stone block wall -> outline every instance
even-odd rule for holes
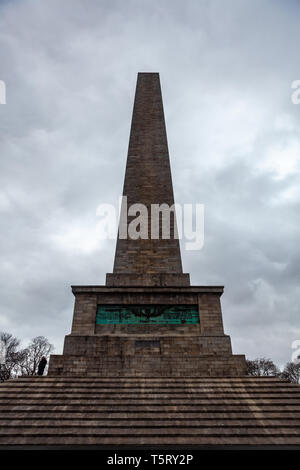
[[[114,377],[118,376],[123,377],[178,377],[233,377],[246,375],[245,358],[243,355],[235,355],[222,357],[218,356],[210,356],[192,357],[181,355],[164,357],[157,355],[111,356],[94,357],[69,355],[54,355],[50,357],[52,361],[48,376],[61,376],[70,377],[74,376],[87,377]]]
[[[223,291],[222,287],[185,286],[187,287],[139,287],[79,286],[73,288],[75,299],[74,315],[71,334],[66,336],[63,355],[52,355],[49,366],[49,375],[118,376],[183,376],[187,374],[198,376],[206,375],[215,376],[229,375],[236,376],[245,374],[245,356],[233,356],[230,337],[224,334],[220,298]],[[130,305],[135,304],[199,305],[199,324],[187,325],[121,325],[96,325],[96,313],[98,304]]]

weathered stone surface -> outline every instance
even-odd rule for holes
[[[174,287],[183,286],[190,286],[190,275],[187,273],[163,273],[157,274],[149,273],[145,274],[119,273],[106,273],[106,285],[115,287],[122,286],[126,287],[129,286],[163,286],[176,286]]]
[[[187,374],[198,376],[218,376],[229,375],[236,376],[245,374],[245,357],[232,355],[230,337],[224,334],[220,301],[223,288],[219,286],[207,287],[202,286],[158,287],[137,287],[77,286],[72,288],[76,299],[74,311],[74,316],[71,335],[65,337],[63,356],[52,355],[49,368],[49,375],[76,376],[88,376],[92,375],[105,376],[169,376],[183,376]],[[115,304],[127,305],[136,304],[165,304],[169,305],[194,304],[199,305],[199,324],[191,325],[96,325],[96,313],[98,304],[104,305]],[[144,340],[155,342],[155,347],[137,346],[137,342]]]
[[[137,82],[130,136],[123,193],[127,198],[128,207],[138,203],[143,204],[148,209],[148,239],[124,239],[118,238],[116,249],[113,273],[107,275],[107,285],[189,285],[189,275],[182,274],[182,266],[180,253],[179,240],[174,237],[175,220],[171,213],[170,222],[170,239],[151,239],[151,204],[167,204],[170,208],[174,203],[174,199],[169,156],[159,73],[139,73]],[[125,229],[134,217],[128,217]]]

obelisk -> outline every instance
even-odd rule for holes
[[[151,228],[154,217],[151,208],[155,205],[166,205],[170,208],[174,207],[174,197],[164,113],[159,74],[155,73],[139,73],[137,81],[127,159],[123,195],[126,199],[127,209],[136,204],[143,204],[147,210],[148,215],[147,226],[148,238],[131,239],[127,229],[134,216],[127,216],[124,222],[120,218],[120,224],[125,223],[126,227],[120,227],[116,248],[113,273],[107,275],[107,285],[189,285],[189,274],[182,274],[182,266],[179,242],[176,232],[175,210],[170,212],[170,235],[169,239],[163,239],[161,226],[158,239],[152,239]],[[127,234],[127,239],[121,239],[120,234],[123,230]]]

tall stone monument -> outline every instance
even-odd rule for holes
[[[141,239],[123,238],[132,220],[121,217],[113,272],[107,275],[106,284],[98,286],[73,286],[75,301],[74,315],[71,334],[65,337],[63,355],[51,355],[48,377],[23,377],[0,384],[0,449],[7,448],[68,449],[72,448],[123,449],[160,449],[183,449],[222,448],[227,445],[231,448],[300,448],[300,387],[275,377],[251,377],[246,375],[244,355],[232,355],[230,337],[224,334],[220,302],[223,286],[191,286],[188,274],[183,273],[179,245],[175,232],[175,219],[171,219],[171,239],[145,237]],[[157,73],[140,73],[138,77],[123,194],[127,197],[128,208],[137,202],[149,208],[152,204],[173,204],[174,200],[159,77]]]
[[[163,240],[161,227],[158,233],[158,239],[151,238],[151,206],[166,204],[170,207],[174,204],[173,190],[159,73],[138,73],[123,193],[123,205],[113,271],[106,276],[106,284],[98,286],[72,286],[75,299],[74,315],[71,334],[66,336],[63,355],[52,355],[48,375],[79,376],[187,376],[239,376],[245,374],[245,356],[232,354],[230,337],[224,334],[220,298],[223,292],[223,286],[191,286],[189,274],[183,273],[179,242],[176,236],[176,221],[173,213],[170,214],[170,238]],[[128,233],[128,226],[134,218],[127,215],[126,203],[128,208],[136,204],[142,204],[148,209],[148,238],[131,239]]]

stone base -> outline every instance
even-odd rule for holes
[[[166,273],[144,274],[135,274],[125,273],[127,274],[119,273],[106,273],[106,285],[112,287],[116,287],[124,286],[122,287],[134,286],[132,287],[141,286],[147,287],[152,286],[169,287],[173,286],[178,287],[178,286],[185,287],[190,286],[190,275],[187,273]]]
[[[71,334],[65,337],[63,356],[51,355],[48,375],[53,376],[96,376],[100,377],[113,376],[180,377],[191,376],[242,376],[246,374],[245,356],[232,355],[230,336],[224,334],[220,301],[223,286],[170,286],[166,287],[134,286],[72,286],[75,297],[75,307]],[[194,324],[97,324],[96,315],[98,305],[198,305],[199,322]]]
[[[101,377],[110,376],[154,376],[158,377],[169,376],[242,376],[246,374],[245,359],[244,355],[232,355],[230,337],[226,335],[215,336],[177,335],[159,335],[153,336],[127,334],[123,336],[100,335],[90,336],[65,336],[64,355],[51,355],[48,376],[97,376]]]
[[[191,356],[178,355],[166,357],[149,355],[127,356],[95,356],[61,355],[52,355],[49,369],[48,376],[81,377],[112,377],[116,376],[131,377],[211,377],[234,377],[245,376],[246,372],[245,361],[245,355],[234,355],[222,357],[206,356]]]

